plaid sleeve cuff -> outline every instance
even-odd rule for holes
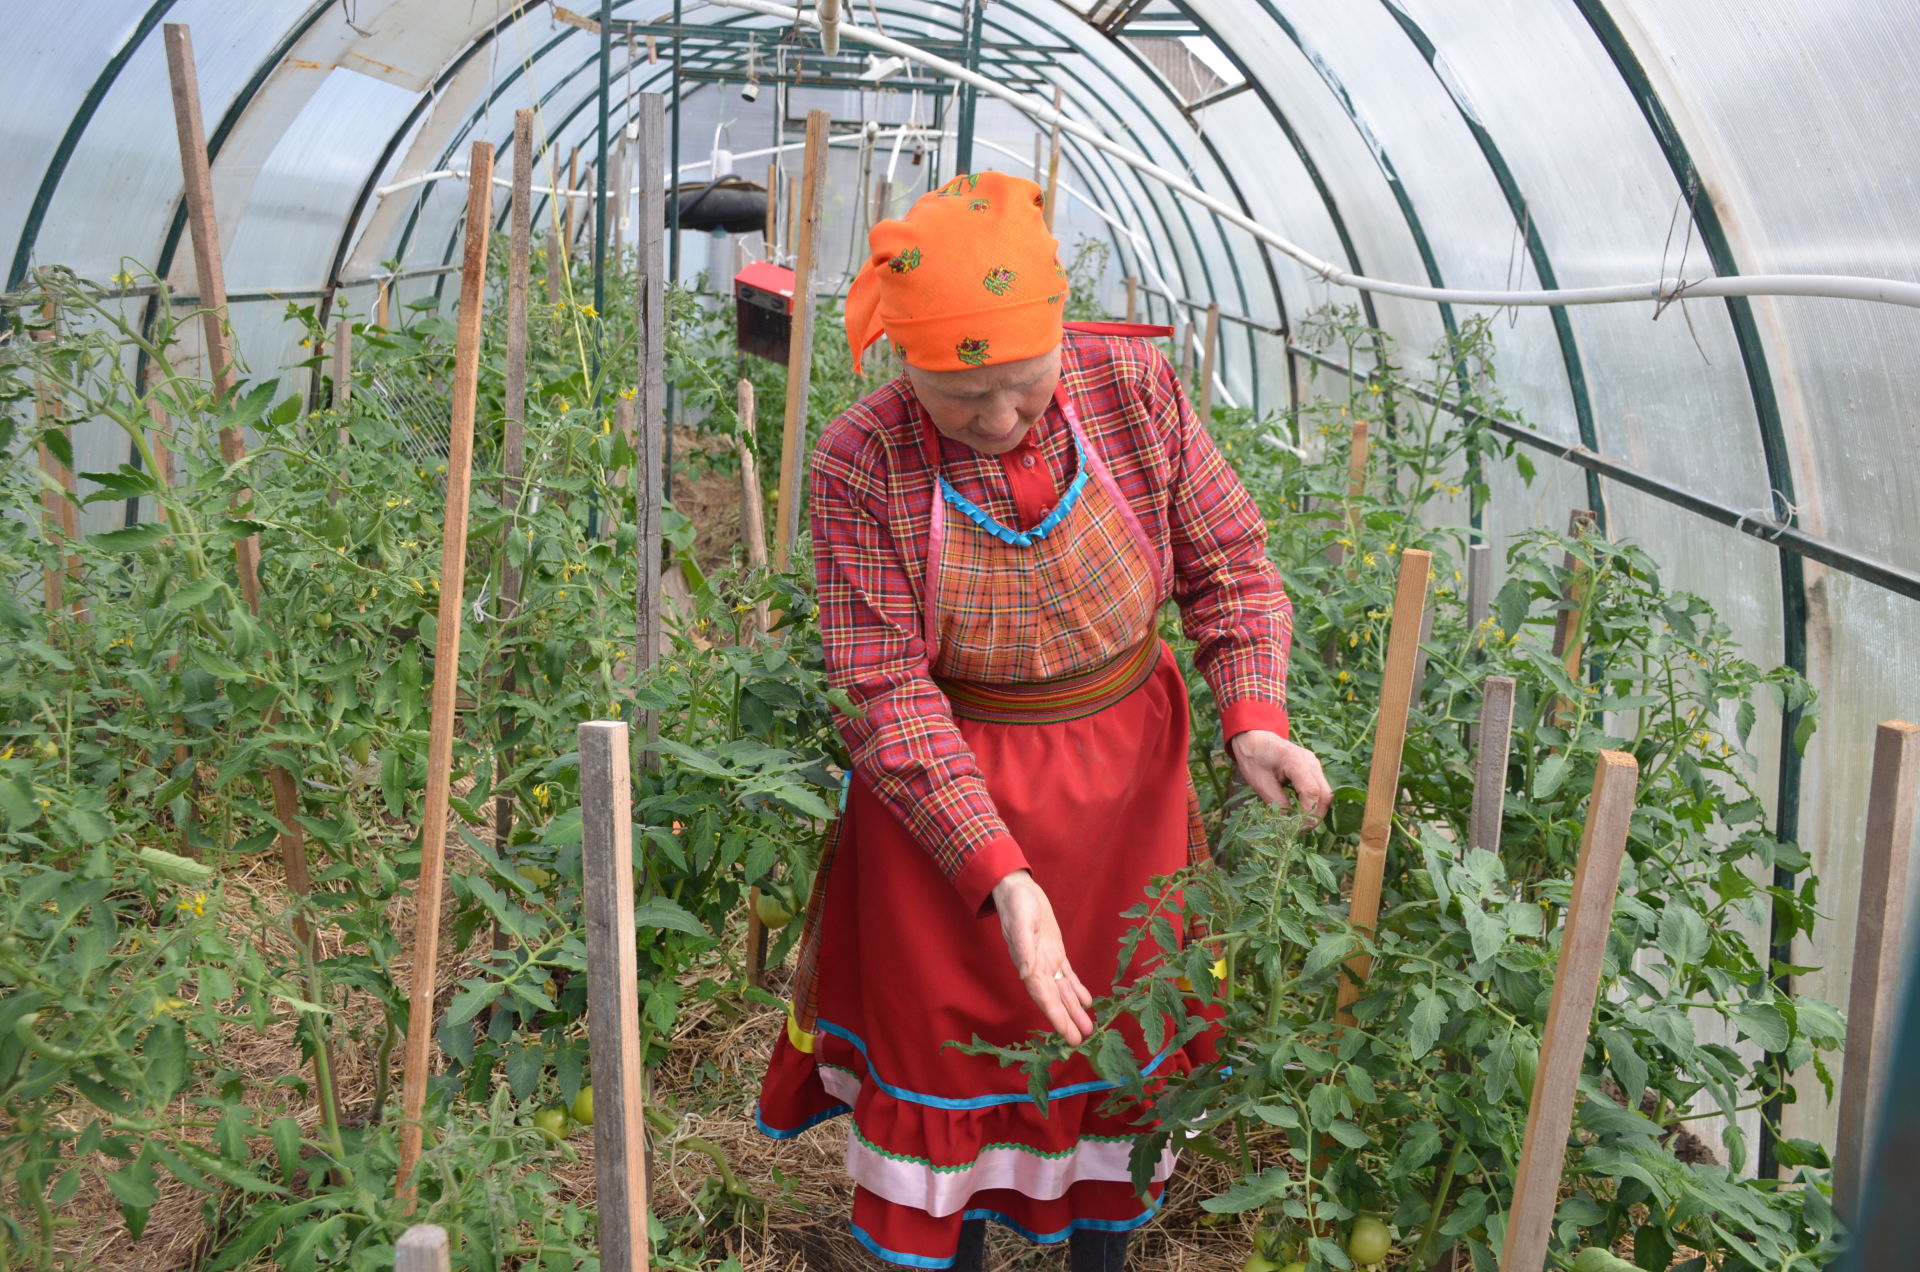
[[[961,897],[979,918],[991,912],[993,887],[1013,871],[1030,868],[1028,863],[1017,843],[1011,836],[1003,834],[979,844],[966,859],[951,880]]]
[[[1289,723],[1285,705],[1257,700],[1243,700],[1229,705],[1221,711],[1222,742],[1228,742],[1239,733],[1255,730],[1273,731],[1283,739],[1289,738]]]

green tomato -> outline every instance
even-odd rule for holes
[[[516,874],[536,889],[545,889],[557,876],[554,872],[532,865],[523,865],[516,868]]]
[[[550,1143],[558,1143],[565,1138],[569,1128],[569,1115],[565,1108],[548,1108],[539,1110],[534,1114],[533,1121],[536,1130]]]
[[[755,901],[755,911],[762,925],[769,930],[779,930],[790,924],[795,916],[793,912],[780,898],[769,892],[761,892]]]
[[[1573,1261],[1574,1272],[1635,1272],[1635,1264],[1619,1257],[1605,1247],[1594,1246],[1582,1249]]]
[[[1256,1249],[1242,1266],[1242,1272],[1280,1272],[1281,1266],[1270,1259]]]
[[[1387,1226],[1377,1217],[1362,1214],[1355,1219],[1347,1241],[1346,1252],[1357,1266],[1369,1267],[1382,1263],[1392,1247]]]
[[[592,1085],[586,1085],[581,1088],[571,1105],[570,1112],[573,1121],[580,1125],[590,1127],[594,1125],[594,1097]]]
[[[1296,1261],[1286,1265],[1280,1269],[1280,1272],[1306,1272],[1307,1265],[1304,1262]]]

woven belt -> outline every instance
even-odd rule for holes
[[[1017,724],[1050,724],[1085,718],[1114,706],[1146,682],[1157,664],[1160,642],[1152,632],[1137,647],[1085,672],[1045,681],[1010,684],[991,684],[935,677],[936,682],[949,698],[955,717],[982,722]]]

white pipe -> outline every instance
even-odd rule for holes
[[[1708,277],[1690,280],[1671,278],[1601,287],[1524,291],[1468,290],[1399,283],[1354,274],[1317,257],[1174,173],[1052,108],[1051,104],[1016,92],[961,65],[924,52],[907,43],[864,28],[843,18],[839,25],[842,37],[906,58],[1003,100],[1047,125],[1057,120],[1063,130],[1183,195],[1293,259],[1328,283],[1409,299],[1495,307],[1571,305],[1652,301],[1664,304],[1686,297],[1778,295],[1818,296],[1920,307],[1920,283],[1869,277],[1803,274]],[[761,0],[707,0],[717,6],[762,14],[791,23],[816,24],[798,9]]]

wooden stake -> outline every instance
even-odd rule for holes
[[[1220,314],[1219,306],[1216,302],[1208,307],[1201,351],[1201,379],[1198,409],[1199,418],[1203,427],[1210,427],[1212,412]]]
[[[375,314],[376,326],[383,331],[391,330],[390,317],[390,288],[392,280],[383,278],[378,285],[376,293]]]
[[[892,195],[891,181],[884,177],[875,177],[872,189],[872,204],[869,224],[869,228],[888,218],[890,212]]]
[[[1489,545],[1483,542],[1469,545],[1467,552],[1466,572],[1468,621],[1475,636],[1475,647],[1479,644],[1479,636],[1490,611],[1491,581],[1491,550]]]
[[[1064,93],[1063,86],[1055,84],[1052,105],[1055,116],[1050,128],[1049,154],[1044,199],[1044,221],[1049,232],[1053,231],[1055,223],[1058,185],[1062,146],[1062,131],[1059,117],[1063,107]]]
[[[741,434],[737,444],[741,473],[741,527],[747,565],[755,578],[768,564],[763,504],[754,445],[756,404],[753,386],[749,380],[741,379],[737,386],[738,412]],[[758,914],[759,888],[750,888],[747,903],[747,977],[749,985],[764,988],[764,970],[767,951],[767,934]],[[754,609],[756,633],[764,636],[770,625],[769,609],[764,601],[756,601]]]
[[[1125,315],[1124,320],[1129,323],[1138,322],[1138,278],[1130,274],[1124,278],[1126,292]]]
[[[1351,541],[1358,543],[1363,518],[1357,502],[1365,496],[1369,445],[1369,421],[1355,419],[1351,424],[1349,459],[1349,481],[1346,504],[1343,509],[1343,520],[1346,537]],[[1348,555],[1348,547],[1334,542],[1324,553],[1329,563],[1337,567],[1344,563]]]
[[[778,230],[778,207],[781,193],[780,166],[776,161],[769,164],[766,186],[766,220],[763,234],[765,254],[769,261],[777,260],[779,253]]]
[[[1601,750],[1568,909],[1550,1007],[1531,1096],[1527,1126],[1500,1267],[1512,1272],[1544,1266],[1591,1019],[1597,994],[1638,780],[1638,766],[1630,754]]]
[[[623,147],[617,145],[609,159],[609,207],[607,211],[608,237],[610,245],[610,258],[617,269],[623,246],[623,236],[621,222],[625,204]]]
[[[575,239],[575,227],[574,193],[579,187],[580,167],[579,163],[580,147],[574,146],[569,153],[565,201],[563,238],[570,256]]]
[[[216,401],[224,402],[235,385],[223,269],[190,33],[186,24],[167,23],[164,32],[182,168],[187,219],[194,251],[204,336]],[[242,597],[252,612],[259,613],[259,537],[252,535],[234,541]],[[226,427],[220,431],[222,458],[230,466],[244,457],[245,441],[237,429]],[[248,492],[241,492],[235,502],[244,501]]]
[[[1468,840],[1469,848],[1498,853],[1500,844],[1516,682],[1512,677],[1488,676],[1484,684],[1474,768],[1474,790]]]
[[[1412,678],[1419,628],[1427,591],[1431,553],[1410,548],[1402,553],[1381,690],[1380,708],[1350,906],[1350,921],[1355,928],[1371,935],[1377,923],[1386,852],[1390,835],[1413,685]],[[1355,1023],[1349,1009],[1361,993],[1360,985],[1370,969],[1370,957],[1358,953],[1348,960],[1339,984],[1337,1021],[1342,1024]]]
[[[799,218],[801,214],[803,178],[789,178],[787,194],[787,227],[786,252],[797,261],[800,239]]]
[[[395,1272],[451,1272],[449,1237],[445,1230],[437,1225],[415,1225],[404,1232],[395,1246]]]
[[[783,443],[776,525],[776,569],[786,571],[793,541],[797,536],[801,487],[800,473],[804,460],[814,318],[813,288],[814,246],[820,215],[820,188],[826,165],[829,117],[824,110],[809,111],[806,133],[804,179],[795,207],[805,209],[799,227]]]
[[[504,379],[501,503],[509,510],[518,510],[522,494],[525,463],[524,423],[529,331],[528,319],[531,260],[533,110],[516,110],[514,123],[509,252],[506,295],[506,345]],[[518,523],[510,517],[503,529],[498,558],[501,578],[499,611],[502,622],[511,622],[519,614],[523,580],[522,571],[512,563],[512,541]],[[512,842],[514,807],[512,798],[504,794],[495,798],[495,849],[506,858]],[[511,704],[517,698],[517,674],[510,664],[502,683],[504,701]],[[497,772],[509,772],[513,767],[513,748],[501,745]],[[497,922],[494,926],[494,947],[503,948],[507,938]],[[503,723],[503,732],[512,725],[511,713]]]
[[[594,1136],[600,1265],[609,1272],[645,1272],[648,1266],[648,1194],[642,1097],[643,1054],[640,1041],[628,725],[594,720],[578,726],[590,1056],[596,1094]]]
[[[1856,914],[1834,1180],[1834,1202],[1850,1227],[1858,1221],[1866,1159],[1888,1090],[1887,1071],[1892,1059],[1892,1040],[1897,1026],[1905,941],[1910,925],[1907,903],[1916,814],[1916,799],[1920,797],[1920,725],[1890,720],[1878,726],[1869,795],[1866,838],[1860,873],[1859,906]]]
[[[642,175],[641,224],[636,239],[636,310],[639,334],[639,362],[637,367],[636,480],[638,583],[636,602],[636,677],[649,673],[659,657],[663,630],[662,569],[662,508],[665,478],[664,420],[666,407],[664,337],[667,324],[665,289],[668,264],[666,245],[666,186],[661,175],[669,171],[670,151],[665,94],[644,94],[639,98],[637,169]],[[658,738],[658,712],[648,710],[641,718],[649,745]],[[649,750],[646,762],[653,768],[659,759]]]
[[[1186,318],[1179,326],[1178,372],[1182,388],[1191,391],[1193,368],[1194,321],[1189,310]]]
[[[169,24],[163,29],[181,160],[187,217],[194,252],[205,340],[216,400],[225,401],[234,387],[233,360],[219,236],[213,201],[190,32],[185,24]],[[278,761],[282,752],[270,752],[268,778],[280,832],[278,836],[288,887],[296,902],[291,928],[304,953],[316,953],[311,929],[301,911],[311,892],[303,829],[299,820],[299,788],[293,773]],[[258,536],[250,535],[234,544],[242,596],[253,617],[261,615]],[[312,1023],[316,1048],[315,1068],[323,1114],[329,1126],[337,1122],[337,1092],[332,1079],[333,1067],[325,1054],[330,1045],[317,1016]],[[245,456],[245,441],[237,429],[222,428],[220,438],[223,459],[231,465]],[[279,719],[280,711],[276,705],[263,721],[269,729]],[[248,499],[250,491],[237,494],[236,503]]]
[[[491,206],[493,150],[489,142],[475,142],[471,151],[460,300],[457,322],[441,572],[420,867],[415,893],[415,925],[397,1182],[398,1195],[410,1204],[414,1195],[413,1172],[421,1151],[427,1082],[433,1067],[434,999],[450,795],[474,431]]]
[[[39,469],[67,492],[64,498],[46,483],[41,485],[40,496],[47,539],[65,538],[65,572],[50,566],[44,571],[43,592],[46,613],[51,617],[65,605],[65,580],[72,580],[77,587],[81,563],[72,546],[79,540],[75,500],[77,489],[74,471],[60,461],[45,442],[36,444]],[[71,456],[71,429],[63,424],[64,411],[60,389],[45,375],[38,377],[36,396],[36,418],[43,432],[58,426]],[[43,313],[49,325],[32,330],[34,342],[51,342],[55,336],[52,326],[58,314],[52,299],[47,300]],[[76,591],[72,614],[77,619],[85,619],[85,609]]]
[[[564,196],[557,188],[561,183],[557,156],[549,151],[550,184],[556,187],[555,193],[549,198],[550,226],[548,231],[546,287],[548,304],[556,311],[563,299],[563,283],[568,267],[565,225]]]
[[[1564,586],[1562,606],[1556,616],[1553,652],[1562,662],[1570,679],[1578,683],[1581,677],[1584,636],[1579,613],[1589,582],[1587,569],[1570,550],[1565,557],[1564,566],[1569,576]],[[1570,516],[1568,536],[1577,540],[1583,540],[1597,531],[1597,516],[1589,509],[1574,509]],[[1571,710],[1571,703],[1557,696],[1554,708],[1554,721],[1558,725]]]

